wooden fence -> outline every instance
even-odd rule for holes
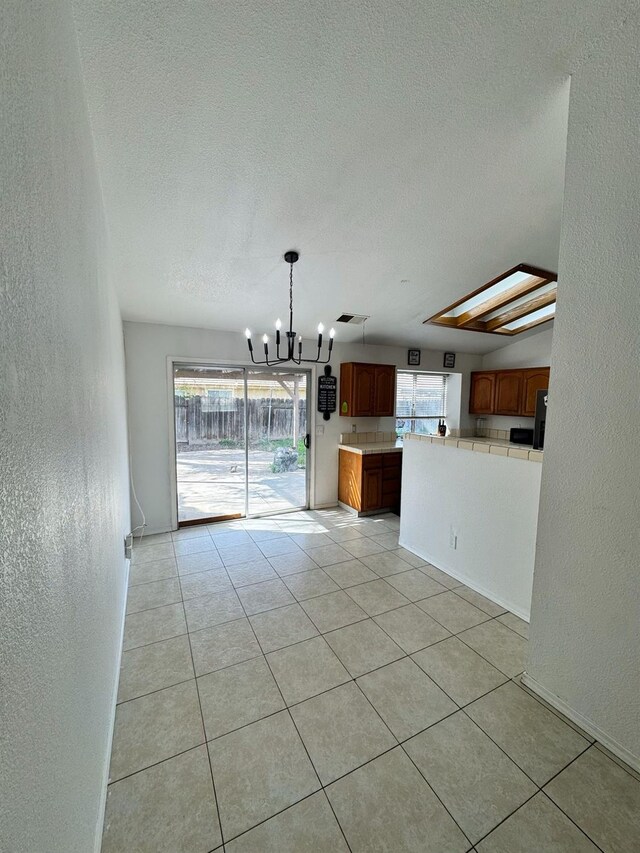
[[[234,442],[243,447],[244,437],[244,402],[241,398],[229,401],[224,410],[208,410],[202,405],[204,397],[175,395],[175,425],[178,450],[183,451],[218,446],[221,440]],[[248,400],[248,423],[249,445],[254,447],[262,443],[285,438],[302,437],[307,433],[306,414],[306,401],[298,400],[298,422],[294,424],[294,400],[261,398]]]

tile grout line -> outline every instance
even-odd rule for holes
[[[400,746],[404,754],[409,760],[425,783],[445,810],[451,819],[460,831],[469,844],[471,849],[475,846],[467,834],[460,825],[441,798],[435,789],[431,785],[406,749],[403,742]]]
[[[207,741],[207,736],[198,681],[196,675],[196,671],[190,634],[187,629],[187,634],[195,683],[196,692],[200,714],[203,735],[204,737],[204,745],[206,750],[215,804],[219,830],[222,843],[222,848],[224,852],[224,838],[219,805],[210,753]],[[185,621],[185,625],[188,629],[186,610],[184,606],[184,599],[182,599],[182,608]]]
[[[465,714],[466,717],[486,735],[494,744],[507,758],[510,761],[522,772],[537,789],[536,793],[542,792],[543,786],[539,786],[537,782],[535,782],[523,768],[507,753],[503,747],[494,740],[489,733],[487,733],[481,725],[480,725],[474,720],[469,715],[466,710],[470,705],[484,698],[504,686],[505,684],[514,683],[512,678],[507,677],[505,673],[501,673],[509,679],[508,680],[499,685],[498,685],[485,693],[480,695],[464,705],[460,705],[442,686],[432,679],[428,672],[422,668],[417,661],[414,661],[429,680],[433,683],[452,701],[454,705],[456,705],[457,710],[448,715],[447,715],[431,725],[421,730],[408,738],[407,738],[400,742],[400,745],[404,747],[404,744],[408,742],[411,738],[416,737],[426,731],[434,725],[436,725],[451,716],[460,711]],[[567,769],[567,767],[584,754],[590,748],[595,745],[594,744],[587,742],[588,743],[587,747],[583,750],[569,762],[564,766],[555,774],[548,780],[544,783],[544,787],[549,784],[554,778]],[[407,655],[406,656],[413,661],[412,654],[418,654],[415,652]],[[445,640],[451,638],[444,638],[444,639],[435,643],[430,645],[436,645],[440,642],[444,642]],[[398,661],[393,661],[382,666],[389,666]],[[385,633],[387,633],[383,627],[379,626]],[[496,617],[492,617],[492,619],[498,619],[497,615]],[[393,639],[391,636],[387,634],[392,641]],[[424,648],[429,648],[432,646],[428,646]],[[425,777],[425,781],[429,784],[427,780]],[[463,630],[469,630],[468,628]],[[473,648],[472,651],[476,651]],[[491,663],[488,660],[487,663]],[[487,624],[485,623],[479,623],[482,624]],[[398,659],[403,660],[404,658]],[[377,669],[384,668],[380,667]],[[451,636],[456,636],[455,634]],[[520,686],[516,684],[516,686]],[[483,838],[485,837],[487,836],[483,836]],[[481,655],[478,656],[482,657]],[[560,721],[564,722],[563,720]],[[520,808],[521,806],[517,807]],[[487,620],[490,621],[492,620]],[[518,632],[513,632],[516,633]],[[470,648],[472,647],[467,647]],[[365,673],[368,674],[370,673]],[[527,691],[522,691],[525,692]]]
[[[444,625],[432,616],[424,611],[422,611],[445,630],[449,631],[450,636],[437,641],[434,643],[417,650],[410,654],[414,654],[424,649],[437,644],[446,640],[454,636],[458,638],[472,651],[480,657],[487,663],[511,681],[514,676],[510,676],[506,673],[501,670],[479,652],[463,640],[460,636],[463,633],[481,625],[497,619],[499,617],[490,617],[487,613],[488,618],[483,622],[468,628],[463,628],[460,632],[456,633],[452,632]],[[274,612],[272,611],[283,609],[292,605],[292,603],[296,603],[301,606],[304,601],[312,600],[315,598],[319,598],[325,595],[335,594],[333,593],[326,593],[307,599],[298,600],[283,605],[279,605],[273,608],[269,608],[265,610],[256,613],[251,615],[254,616],[260,615],[263,613]],[[215,625],[204,627],[206,628],[200,628],[193,631],[188,631],[188,623],[187,626],[187,633],[196,633],[199,631],[210,630],[213,628],[223,624],[229,624],[230,622],[237,621],[243,618],[251,618],[246,616],[244,617],[238,616]],[[419,606],[418,602],[421,601],[428,600],[426,599],[420,599],[416,602],[413,602],[407,599],[406,603],[401,604],[396,607],[390,608],[389,610],[385,610],[380,613],[376,614],[377,617],[400,609],[414,603],[415,606]],[[206,593],[200,596],[195,596],[192,598],[185,600],[190,601],[196,600],[200,598],[208,597],[212,595],[218,595],[233,591],[237,594],[237,590],[234,588],[230,590],[222,590],[216,593]],[[129,651],[135,648],[140,648],[144,647],[148,645],[152,645],[156,642],[161,642],[165,640],[160,640],[158,641],[153,641],[150,643],[146,643],[139,646],[135,646],[126,650]],[[150,610],[157,609],[167,606],[175,606],[176,604],[180,604],[180,602],[175,602],[174,604],[164,605],[160,605],[154,608],[150,608]],[[356,621],[364,621],[368,618],[374,620],[375,616],[372,616],[366,613],[366,617],[361,620]],[[348,589],[352,588],[354,587],[349,587],[334,591],[337,592],[341,591],[348,594]],[[320,632],[322,636],[335,630],[339,630],[342,628],[336,628],[338,629],[333,629],[324,633]],[[366,581],[352,586],[360,586],[366,583],[370,583],[372,581]],[[246,614],[243,603],[237,595],[240,604],[243,608],[243,612]],[[353,602],[356,606],[360,606],[350,595],[349,597]],[[437,593],[433,596],[429,596],[426,598],[433,598],[442,593]],[[523,638],[519,635],[516,635],[526,642],[528,642],[527,638]],[[176,636],[183,636],[181,635],[174,635],[174,637],[163,638],[166,639],[172,639]],[[298,642],[303,642],[305,641],[297,641],[297,642],[289,645],[294,645]],[[148,611],[138,611],[136,613],[146,612]],[[377,578],[380,580],[385,580],[385,578]],[[340,627],[349,627],[347,625]],[[356,622],[352,623],[347,624],[356,624]],[[421,610],[423,608],[418,608]],[[286,646],[281,648],[288,647]],[[519,675],[520,673],[515,674]],[[137,614],[130,614],[135,615]],[[518,632],[511,632],[514,633]],[[184,599],[183,602],[184,605]],[[185,619],[186,622],[186,616]]]
[[[542,788],[539,793],[550,803],[562,813],[579,831],[583,835],[602,853],[605,853],[604,849],[560,806],[549,796],[543,788]],[[589,750],[585,750],[570,763],[572,763],[585,754]],[[556,774],[549,782],[545,783],[545,788],[558,774]],[[568,764],[561,772],[564,772],[569,766]]]
[[[596,741],[592,743],[587,741],[587,745],[583,751],[578,755],[573,758],[569,763],[562,768],[548,780],[543,784],[547,785],[555,778],[566,770],[570,765],[571,764],[583,755],[593,746],[598,742]],[[278,685],[277,681],[273,675],[273,673],[266,658],[266,654],[264,652],[262,645],[259,640],[256,634],[250,619],[247,615],[246,617],[246,611],[242,602],[243,601],[240,601],[244,614],[245,612],[245,617],[251,626],[253,632],[259,647],[261,650],[262,655],[265,659],[266,662],[269,667],[269,669],[281,695],[282,696],[280,689],[279,685]],[[537,789],[536,794],[532,795],[533,796],[540,792],[545,794],[545,797],[557,808],[579,829],[581,833],[586,834],[584,835],[588,838],[590,837],[574,822],[554,801],[549,798],[545,791],[544,791],[536,783],[531,780],[536,787]],[[457,633],[451,632],[451,636],[455,636],[459,638],[462,642],[476,654],[488,663],[495,668],[500,672],[499,668],[495,667],[496,666],[490,662],[492,661],[489,661],[475,649],[467,644],[463,639],[459,637],[459,634],[466,632],[464,631],[472,630],[470,629],[474,627],[478,627],[476,626],[471,626],[471,628],[467,628],[463,629],[462,631]],[[466,706],[467,707],[474,702],[477,701],[495,690],[500,689],[498,688],[504,686],[504,684],[500,685],[499,685],[486,693],[474,699],[465,706],[459,706],[458,703],[453,700],[455,705],[456,705],[457,709],[464,711],[465,711]],[[329,595],[333,593],[321,593],[321,594],[314,596],[312,596],[306,599],[296,599],[296,603],[300,606],[302,606],[302,603],[307,600],[312,600],[315,598],[321,597],[323,595]],[[503,822],[506,820],[512,815],[526,804],[529,800],[528,800],[523,803],[509,815],[497,824],[495,828],[494,826],[491,831],[492,832]],[[499,620],[500,616],[504,616],[504,613],[501,613],[495,616],[490,616],[490,614],[486,614],[489,618],[483,623],[478,623],[481,624],[486,624],[490,621],[494,621]],[[316,697],[308,697],[307,699],[303,700],[302,699],[300,703],[294,703],[293,705],[289,706],[285,703],[286,709],[289,710],[289,713],[295,727],[295,721],[293,721],[293,717],[291,716],[290,707],[295,707],[295,705],[300,704],[303,702],[310,701],[308,700]],[[143,646],[136,647],[132,647],[131,651],[135,648],[141,648],[146,646],[147,645],[152,645],[158,642],[163,642],[169,639],[173,639],[178,636],[185,636],[182,634],[178,635],[175,635],[175,637],[169,638],[164,638],[163,640],[153,641],[152,643],[148,644],[143,644]],[[503,623],[501,623],[502,625],[518,636],[522,639],[526,641],[527,641],[527,638],[522,636],[521,634]],[[563,718],[557,713],[554,713],[552,709],[548,708],[546,708],[548,707],[541,702],[537,704],[542,704],[545,709],[550,711],[559,719],[563,722],[564,722]],[[500,673],[503,674],[508,680],[503,683],[508,683],[511,681],[522,689],[524,689],[514,681],[514,677],[507,676],[507,674],[505,673]],[[411,602],[413,601],[408,600],[406,604],[403,604],[396,608],[392,608],[391,611],[383,611],[383,613],[392,611],[406,606],[411,603],[416,604],[416,602]],[[428,648],[430,647],[438,644],[445,641],[446,639],[450,639],[452,637],[446,637],[448,638],[443,638],[443,639],[424,647],[424,648]],[[423,649],[420,649],[415,652],[411,653],[405,653],[405,655],[401,658],[397,660],[403,660],[407,657],[411,658],[411,655],[417,653],[417,651],[421,651]],[[191,649],[192,663],[193,668],[194,666],[194,679],[196,680],[196,684],[197,686],[197,681],[199,677],[203,677],[201,676],[195,676],[195,667],[193,659],[193,654]],[[367,614],[367,616],[362,620],[358,620],[361,621],[365,621],[366,618],[368,618],[376,624],[374,617]],[[288,648],[292,646],[292,645],[296,645],[300,643],[305,642],[305,640],[302,640],[292,644],[280,648]],[[385,634],[394,642],[395,642],[392,637],[388,634],[382,626],[378,625]],[[330,689],[319,694],[315,694],[315,696],[321,695],[325,693],[338,688],[334,687],[332,688],[328,688]],[[285,606],[291,606],[290,604],[288,605],[283,605],[282,607],[274,608],[270,608],[272,609],[265,611],[261,611],[264,612],[270,612],[271,610],[280,609]],[[186,612],[184,606],[184,600],[182,600],[182,607],[185,617],[185,623],[186,621]],[[218,624],[218,625],[225,624],[229,624],[229,622],[234,621],[238,621],[233,619],[225,622],[219,623]],[[505,751],[504,755],[505,754],[506,755],[508,759],[518,766]],[[347,588],[340,588],[340,590],[336,590],[333,592],[342,591],[346,591],[349,589]],[[308,613],[307,616],[314,625],[315,626],[317,630],[319,630],[309,615]],[[427,677],[431,678],[427,672],[421,667],[419,668],[424,672]],[[306,746],[304,742],[298,732],[298,735],[304,746],[306,752]],[[401,747],[405,742],[411,738],[408,738],[404,740],[406,741],[398,742]],[[378,667],[375,669],[379,669],[385,666],[389,666],[389,663],[387,663],[382,665],[382,667]],[[238,665],[236,664],[231,664],[227,666],[229,667],[224,667],[221,669],[225,669],[230,667],[231,666]],[[422,568],[420,567],[413,567],[409,566],[409,568],[405,571],[409,571],[410,569],[417,568]],[[237,590],[232,583],[233,590],[236,594],[237,597]],[[187,635],[191,635],[189,634],[194,633],[196,632],[190,632],[187,627]],[[443,590],[443,592],[448,591],[456,591],[453,589],[445,589],[447,590]],[[225,566],[223,567],[228,576],[227,566]],[[206,730],[205,732],[205,744],[210,742],[206,740]],[[419,732],[414,735],[410,737],[415,737],[422,732]],[[185,750],[184,752],[191,751],[191,749],[194,749],[199,747],[194,747],[189,750]],[[354,678],[350,679],[356,683],[357,684],[355,676]],[[498,744],[495,745],[503,752],[504,752]],[[526,771],[522,771],[522,768],[518,768],[529,778],[525,772]],[[323,572],[326,567],[319,567]],[[172,606],[170,605],[158,605],[158,607],[167,606]],[[446,630],[448,631],[450,630],[443,625],[442,627]],[[341,626],[341,628],[335,629],[332,630],[339,630],[343,627],[349,627],[347,626]],[[457,596],[460,598],[466,601],[467,600],[462,597],[464,596]],[[191,641],[189,636],[189,640],[190,650],[191,648]],[[168,759],[175,756],[170,756],[169,758],[165,759],[161,761],[170,760]],[[319,635],[320,637],[321,635],[324,639],[324,636],[321,631]],[[354,768],[354,770],[350,771],[349,772],[349,773],[354,772],[354,771],[359,768]],[[437,620],[433,619],[437,624],[441,624]],[[200,705],[201,715],[202,717],[202,711],[201,702]],[[468,719],[471,719],[468,714],[465,713]],[[361,583],[368,583],[372,581],[370,581],[365,581]],[[444,689],[443,693],[448,696],[449,694],[448,695]],[[349,775],[350,774],[344,774],[343,777],[339,777],[340,778],[344,778],[344,776]],[[382,580],[386,579],[379,576],[377,577],[380,579],[384,579]],[[379,716],[380,716],[376,709],[374,707],[374,709],[378,715]],[[362,584],[354,584],[356,585],[351,585],[353,586],[357,586]],[[489,735],[487,735],[491,740],[495,743]],[[429,784],[427,780],[425,778],[425,783]],[[338,826],[339,824],[341,831],[342,829],[338,820]],[[146,612],[144,611],[136,611],[136,613],[141,612]],[[368,701],[369,701],[365,694],[363,694],[367,700]],[[339,564],[328,564],[331,565],[341,565]],[[427,598],[430,598],[434,596],[432,596],[427,596]],[[357,685],[361,692],[362,692],[361,688]],[[438,684],[439,689],[443,689]],[[214,797],[215,795],[215,785],[214,787]],[[217,803],[217,796],[216,799],[216,805],[218,808]],[[204,719],[203,721],[203,730],[204,728]],[[391,748],[393,749],[397,748],[395,746]],[[184,754],[182,753],[176,753],[176,755],[180,754]],[[443,593],[436,593],[436,595],[441,594]],[[405,749],[402,750],[407,754]],[[457,711],[455,711],[451,713],[457,713]],[[476,725],[475,721],[471,721]],[[248,723],[250,724],[246,724],[246,725],[250,725],[253,723]],[[505,611],[506,614],[510,611]],[[207,630],[205,629],[197,629],[200,630]],[[437,723],[432,724],[437,726]],[[364,764],[360,766],[360,767],[365,766]],[[322,786],[323,791],[325,786]],[[437,795],[434,790],[434,793],[437,797]],[[482,841],[485,837],[486,839],[486,834],[483,838]],[[523,692],[529,692],[524,690],[523,690]],[[420,731],[426,731],[426,729],[422,730]],[[148,768],[142,768],[142,770],[143,770]],[[290,809],[291,806],[286,807]],[[274,818],[275,815],[270,816]],[[269,821],[270,818],[265,819]],[[148,608],[151,609],[157,609],[155,608]],[[215,626],[210,626],[213,627],[217,627],[217,625]],[[153,692],[159,692],[157,691],[150,691]],[[127,701],[133,701],[131,700],[124,700]],[[442,721],[440,720],[439,719],[438,723]],[[486,734],[486,731],[485,733],[483,729],[483,733]],[[141,770],[139,771],[134,771],[137,772],[141,772]],[[393,586],[390,583],[389,586]],[[194,597],[197,598],[201,596],[199,596]],[[176,604],[181,602],[175,602]],[[481,611],[485,613],[487,612],[485,611]],[[277,650],[273,650],[275,651],[279,651],[279,649]],[[371,670],[371,672],[372,672],[376,670]],[[536,698],[534,695],[532,698]],[[282,698],[284,702],[284,697],[282,697]],[[426,728],[430,728],[432,726],[430,726]],[[251,827],[252,830],[255,827]],[[375,614],[378,615],[383,615],[381,614]],[[358,624],[356,623],[350,623],[353,624]],[[177,682],[180,683],[185,683],[183,682]],[[174,685],[168,685],[171,686],[176,686]],[[141,694],[144,695],[149,695],[147,694]],[[139,697],[133,697],[136,698],[141,698]],[[296,726],[296,731],[298,731],[297,728]],[[136,775],[134,774],[128,774],[131,775]],[[430,614],[425,614],[430,616]],[[220,737],[221,737],[225,735],[221,735]],[[376,760],[374,759],[376,758],[372,759],[370,760]],[[313,767],[313,761],[312,763],[311,761],[312,765]],[[418,599],[421,600],[425,600],[423,599]],[[304,607],[301,608],[304,610]],[[255,615],[259,615],[257,614],[252,614]],[[328,633],[332,633],[330,632],[325,632]],[[218,670],[213,670],[216,671],[220,671]],[[162,689],[166,689],[164,688],[159,688]],[[281,713],[279,712],[274,712],[277,713]],[[163,763],[161,762],[156,762],[159,763]],[[124,778],[128,778],[126,777],[121,777]],[[121,780],[117,780],[115,781],[120,781]],[[396,574],[400,574],[402,573],[398,573]],[[432,580],[436,580],[434,579],[432,578]],[[286,587],[286,583],[285,581],[285,585]],[[404,651],[404,649],[400,650]],[[348,683],[350,682],[346,682],[344,683]],[[199,697],[199,693],[198,691],[198,695]],[[261,718],[259,719],[263,719],[265,718]],[[384,723],[384,719],[382,722]],[[307,750],[307,754],[308,756],[308,752]],[[382,753],[380,754],[384,754],[386,753]],[[375,757],[379,757],[381,756],[377,756]],[[311,760],[310,758],[309,756],[309,760]],[[149,766],[153,766],[155,765],[151,765]],[[211,770],[211,766],[210,764],[210,768]],[[334,780],[332,781],[336,781],[338,780]],[[334,811],[334,815],[335,817],[335,813]],[[487,833],[487,835],[489,834],[491,833]],[[217,848],[215,849],[219,849],[221,848]],[[442,719],[446,719],[446,716],[445,718]],[[236,730],[233,731],[237,731],[237,728]],[[326,571],[325,574],[327,574]],[[371,704],[370,701],[369,704]],[[114,783],[111,784],[115,784],[115,782]],[[430,784],[429,787],[431,787]],[[354,558],[357,559],[359,558]],[[159,579],[162,580],[164,579]],[[239,595],[238,598],[239,600]],[[469,603],[471,602],[466,602]],[[471,605],[474,606],[476,605]],[[477,608],[480,609],[482,608]],[[269,716],[271,715],[266,715]],[[447,715],[450,716],[452,715]],[[257,721],[252,721],[255,722]],[[314,769],[315,771],[315,766]],[[291,804],[294,805],[296,804]],[[218,811],[219,813],[219,808]],[[275,813],[278,814],[280,813]],[[337,821],[337,816],[336,819]],[[249,831],[251,830],[246,830]],[[478,843],[480,842],[475,842]]]
[[[242,608],[260,649],[272,679],[279,693],[287,713],[306,754],[312,768],[316,776],[320,788],[323,792],[340,830],[347,845],[348,850],[351,851],[351,848],[347,840],[343,829],[339,821],[331,803],[328,797],[324,791],[324,787],[306,746],[293,717],[290,707],[286,701],[279,684],[276,678],[266,654],[258,636],[250,619],[246,614],[246,610],[242,601],[240,601]],[[318,791],[314,791],[310,796]],[[271,819],[272,816],[266,819]],[[275,713],[281,713],[279,711]],[[286,807],[290,808],[291,806]],[[254,827],[249,828],[253,829]]]
[[[460,634],[464,633],[479,625],[486,624],[490,621],[492,621],[498,617],[488,617],[486,621],[477,625],[462,629],[459,633],[454,633],[452,632],[436,619],[424,611],[422,611],[445,630],[449,631],[451,635],[421,648],[409,654],[416,654],[416,653],[446,640],[451,639],[451,637],[457,637],[472,651],[480,657],[487,663],[503,675],[509,680],[522,673],[517,673],[516,676],[510,676],[501,670],[479,652],[463,640],[460,636]],[[125,651],[130,651],[137,648],[142,648],[154,644],[158,642],[162,642],[169,639],[173,639],[178,636],[182,636],[186,633],[197,633],[201,631],[210,630],[221,625],[230,623],[234,621],[238,621],[243,618],[251,619],[251,617],[246,616],[237,616],[219,623],[190,631],[188,629],[188,621],[186,625],[187,631],[182,634],[178,634],[159,640],[152,641],[149,643],[144,643],[139,646],[133,646]],[[339,630],[343,627],[347,627],[352,624],[356,624],[367,619],[375,620],[376,616],[381,616],[401,609],[411,604],[418,606],[418,602],[412,602],[408,600],[406,602],[390,609],[382,611],[374,616],[367,614],[364,618],[335,629],[332,629],[323,633],[319,630],[321,636]],[[330,595],[335,593],[325,593],[308,599],[296,600],[283,605],[279,605],[275,607],[260,611],[251,615],[252,617],[260,615],[264,613],[269,613],[289,607],[296,603],[304,609],[303,605],[304,601],[309,601],[323,596],[321,595]],[[187,602],[196,600],[200,598],[204,598],[213,595],[219,595],[231,592],[238,592],[234,589],[229,590],[222,590],[216,593],[206,593],[200,596],[196,596],[192,598],[186,599]],[[174,607],[182,603],[184,606],[184,600],[181,602],[179,601],[172,604],[164,605],[160,605],[154,608],[150,608],[149,610],[155,610],[160,609],[163,607]],[[334,591],[337,592],[343,591],[348,594],[348,589],[353,587],[350,587]],[[243,604],[238,595],[238,601],[243,608],[243,612],[246,612]],[[360,607],[355,600],[350,595],[349,597],[353,603]],[[149,612],[147,611],[136,611],[136,613],[128,615],[136,615],[143,612]],[[304,642],[304,640],[289,644],[290,645],[295,645],[300,642]],[[526,639],[521,637],[525,642],[529,642]],[[363,584],[357,584],[353,586],[359,586]],[[367,581],[363,583],[368,583],[371,581]],[[289,646],[285,646],[280,648],[285,648]],[[422,601],[426,599],[418,599]],[[428,598],[434,597],[433,595]],[[385,579],[381,578],[379,579],[383,580]],[[272,651],[278,651],[278,649]]]
[[[194,677],[196,681],[201,678],[205,677],[209,675],[229,669],[235,666],[238,666],[251,660],[256,660],[260,658],[260,657],[264,657],[276,684],[282,697],[285,707],[279,710],[263,716],[242,725],[216,736],[212,738],[205,738],[205,742],[209,743],[213,742],[226,735],[240,730],[247,727],[260,720],[265,719],[278,713],[280,713],[284,710],[288,710],[304,703],[310,700],[326,694],[339,687],[349,683],[352,681],[357,684],[357,679],[371,674],[377,671],[393,664],[399,662],[408,658],[412,660],[411,655],[416,653],[405,653],[401,658],[397,658],[396,660],[384,663],[377,667],[362,674],[357,676],[353,676],[349,673],[350,677],[348,681],[343,682],[342,684],[331,687],[298,701],[294,703],[287,703],[282,695],[279,685],[277,681],[274,676],[269,663],[266,659],[266,654],[262,651],[262,647],[256,635],[256,639],[261,649],[261,654],[247,659],[243,661],[239,661],[211,671]],[[505,755],[509,760],[523,772],[532,783],[540,790],[542,790],[535,781],[529,777],[525,770],[524,770],[516,763],[512,757],[508,755],[505,751],[498,743],[494,741],[492,737],[477,723],[466,713],[466,708],[483,698],[498,690],[501,687],[511,682],[511,678],[501,684],[480,695],[464,705],[460,705],[439,684],[433,680],[429,674],[415,661],[414,661],[429,680],[437,686],[453,703],[456,707],[455,710],[434,722],[430,724],[424,728],[419,730],[406,738],[399,740],[396,738],[398,745],[403,745],[410,740],[415,737],[416,737],[434,726],[446,719],[461,711],[469,718],[474,725],[478,726],[481,730]],[[588,746],[577,756],[573,759],[566,765],[562,768],[552,777],[546,782],[544,784],[548,784],[557,775],[558,775],[576,759],[590,748],[596,744],[588,743]],[[124,700],[121,704],[132,701],[143,696],[151,695],[172,686],[177,686],[175,685],[169,685],[159,689],[146,694],[143,694],[139,697],[133,697],[132,699]],[[289,648],[293,645],[298,645],[305,642],[309,639],[315,639],[315,637],[307,638],[307,640],[302,640],[288,646],[282,647],[283,648]],[[178,683],[187,683],[185,682],[192,679],[188,679]],[[371,703],[367,696],[364,694],[367,699],[371,705]],[[379,717],[379,712],[374,708]],[[362,690],[359,685],[357,685],[361,691]],[[273,651],[281,651],[279,649]],[[175,753],[178,755],[183,753]],[[154,766],[153,764],[148,766]],[[430,646],[424,647],[429,648]],[[141,772],[139,771],[133,771],[136,772]],[[206,730],[205,735],[206,737]]]
[[[537,789],[533,794],[501,820],[488,832],[478,840],[475,844],[479,844],[489,836],[501,825],[514,815],[528,803],[538,795],[542,795],[568,819],[588,840],[592,841],[597,849],[602,850],[581,827],[559,806],[547,795],[544,789],[531,780]],[[589,747],[573,758],[570,762],[547,781],[544,785],[548,785],[551,781],[562,773],[572,764],[582,756],[593,745],[589,745]]]

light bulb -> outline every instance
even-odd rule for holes
[[[262,340],[264,344],[267,344],[268,342],[268,338],[267,334],[264,334]]]
[[[246,338],[249,339],[251,338],[251,332],[249,328],[246,328],[245,331]]]
[[[298,343],[302,343],[302,337],[300,334],[298,337]]]
[[[282,327],[281,320],[279,319],[277,319],[275,326],[276,330],[279,331],[281,330],[281,325]]]
[[[324,327],[323,323],[319,323],[318,326],[318,334],[322,334],[324,331]]]
[[[335,329],[333,328],[331,328],[329,334],[329,336],[332,340],[335,336]]]

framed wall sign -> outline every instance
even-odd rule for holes
[[[420,365],[421,350],[417,349],[408,349],[408,365],[412,366],[416,366]]]
[[[331,375],[331,367],[327,365],[324,369],[324,376],[318,377],[317,402],[317,408],[318,412],[323,413],[323,420],[329,420],[331,413],[335,413],[337,406],[337,378]]]
[[[449,352],[445,352],[444,354],[443,367],[448,368],[455,368],[455,361],[456,357],[455,353]]]

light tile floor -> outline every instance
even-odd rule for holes
[[[133,553],[102,853],[209,853],[215,849],[235,853],[331,853],[335,851],[449,853],[588,853],[631,853],[640,849],[640,778],[521,686],[529,627],[521,620],[398,545],[399,518],[391,515],[360,519],[335,509],[184,529],[142,539]]]

